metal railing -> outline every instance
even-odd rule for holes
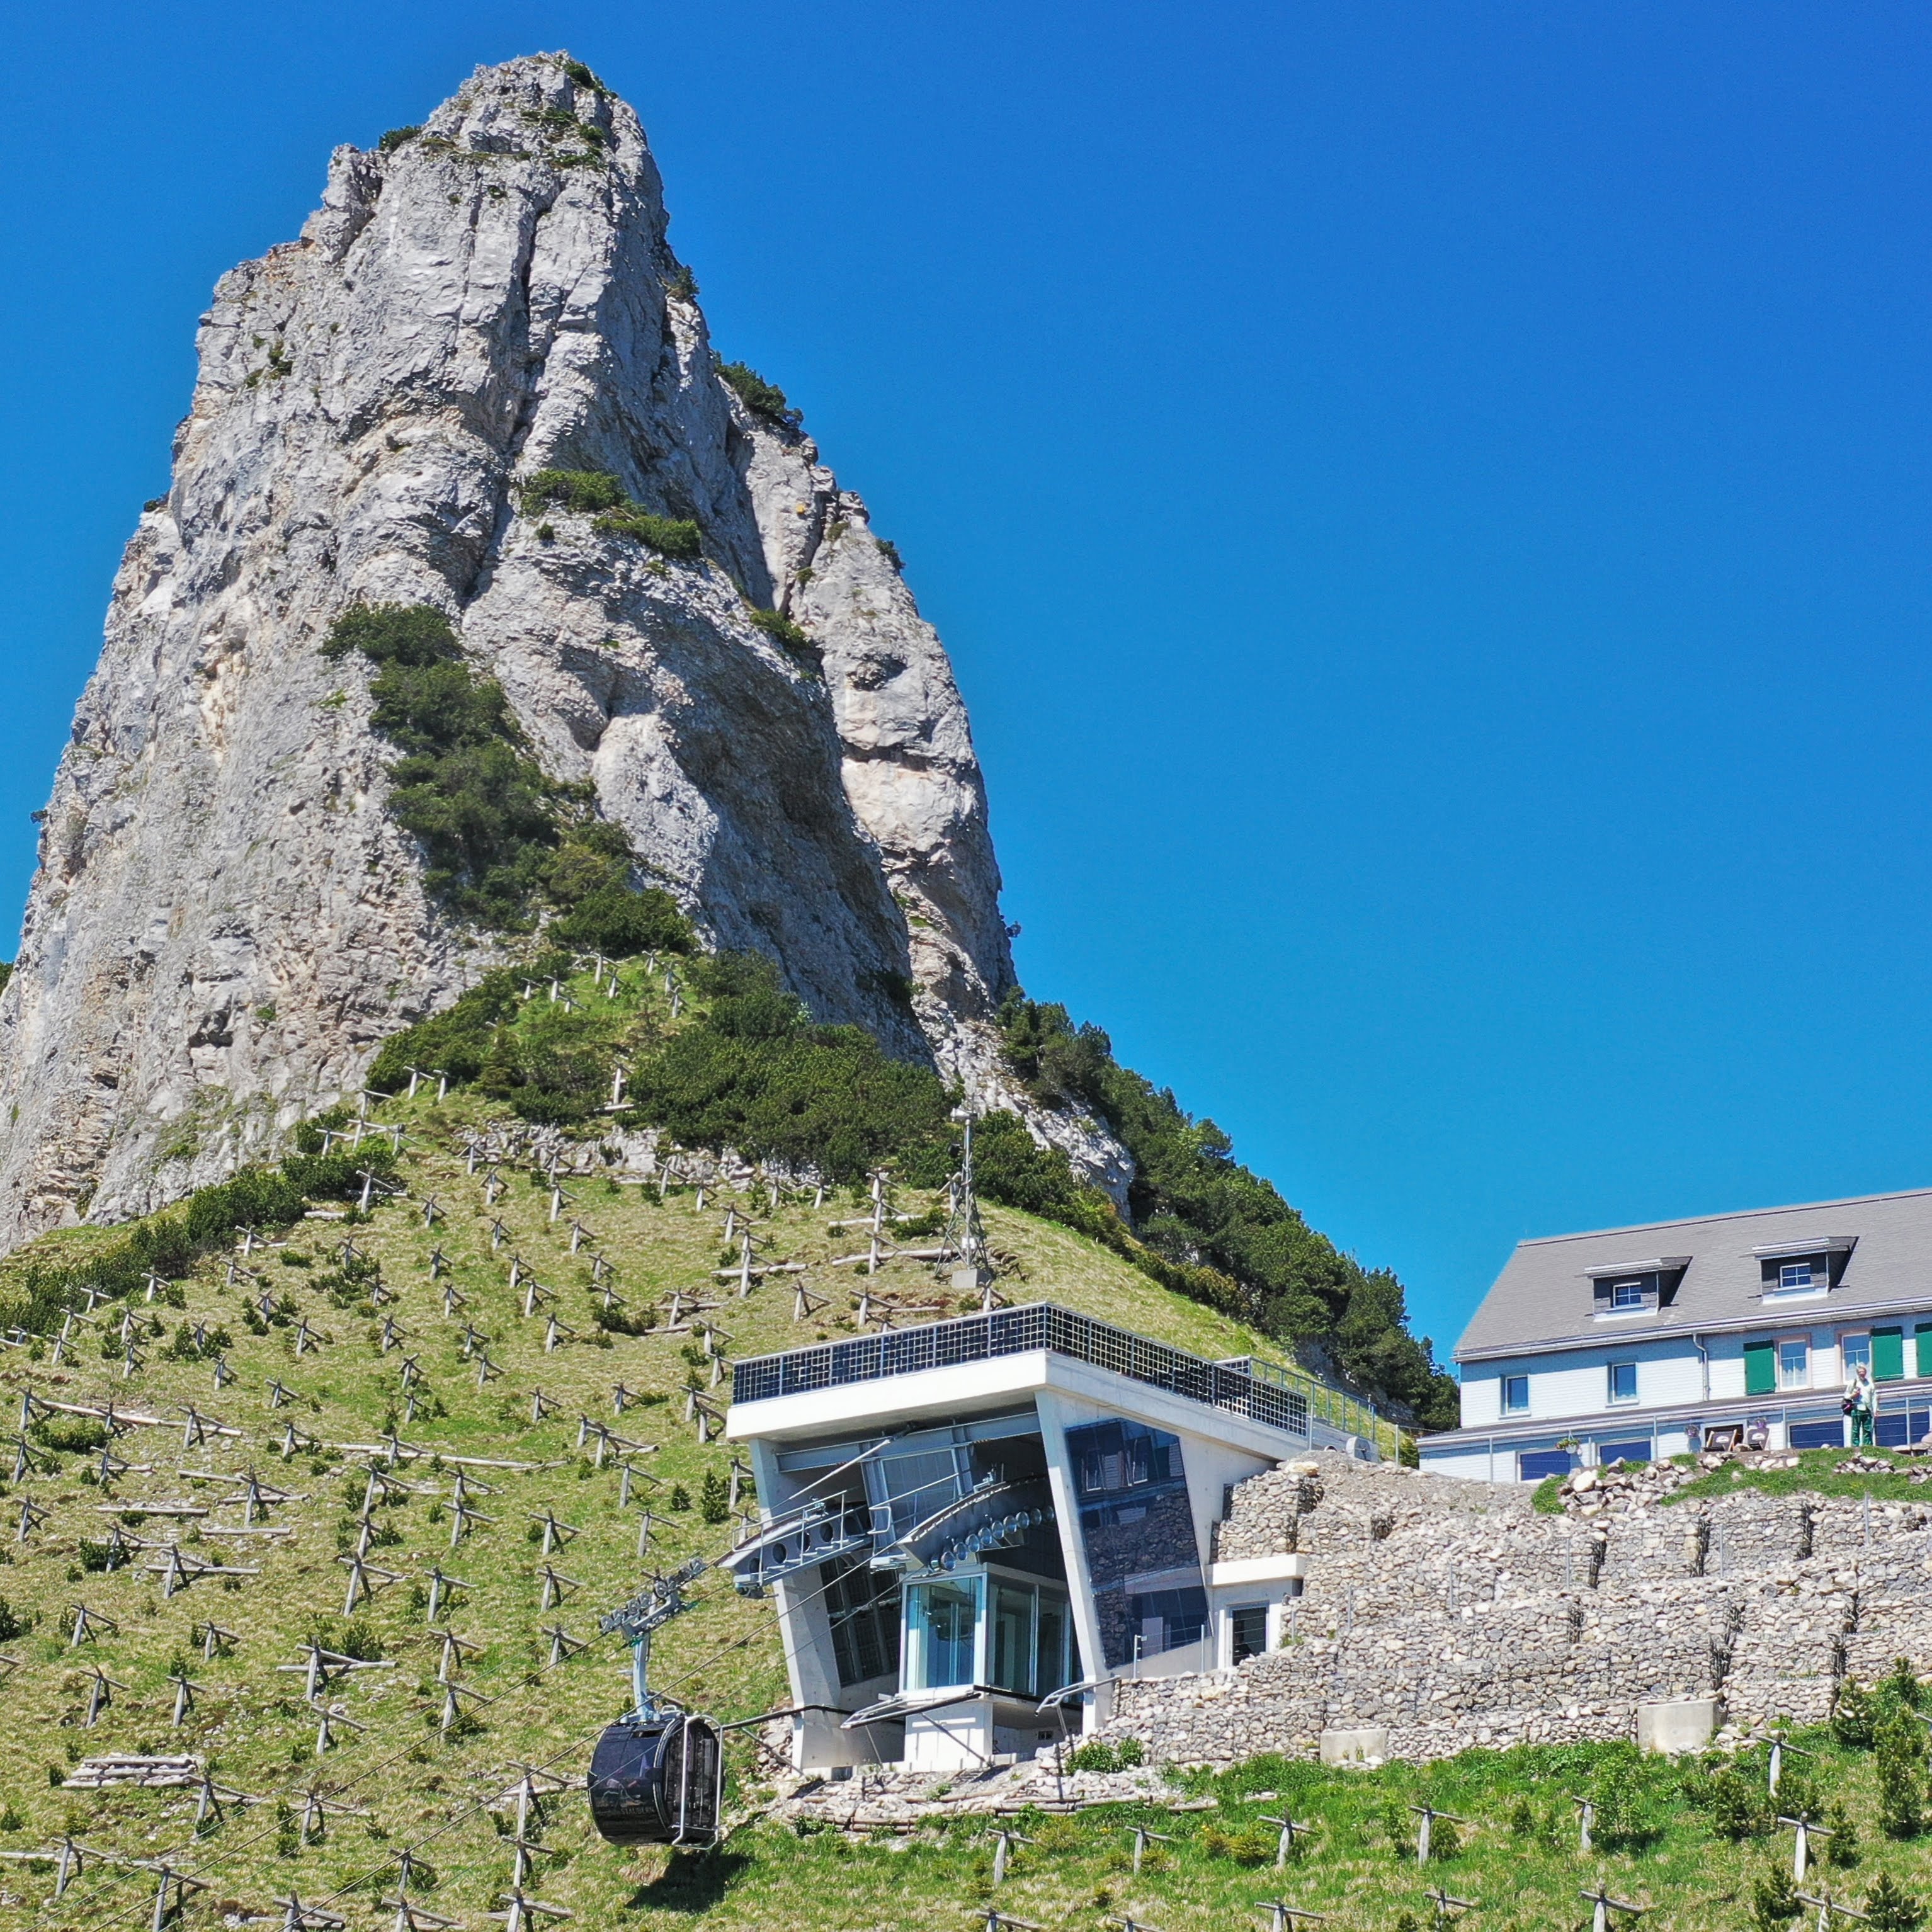
[[[1051,1304],[1040,1302],[738,1362],[734,1366],[733,1394],[736,1402],[754,1402],[1015,1354],[1049,1350],[1201,1403],[1251,1418],[1304,1439],[1310,1437],[1311,1394],[1331,1394],[1374,1418],[1355,1399],[1313,1382],[1290,1381],[1290,1372],[1249,1358],[1214,1363]],[[1373,1435],[1371,1430],[1330,1424],[1342,1434]]]
[[[1376,1442],[1382,1455],[1394,1457],[1398,1450],[1401,1431],[1378,1414],[1370,1402],[1353,1393],[1324,1382],[1307,1371],[1256,1357],[1232,1358],[1222,1365],[1246,1372],[1258,1382],[1266,1382],[1302,1394],[1308,1402],[1312,1417],[1343,1436],[1352,1436]]]

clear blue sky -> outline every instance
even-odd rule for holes
[[[1321,1228],[1407,1281],[1421,1328],[1445,1347],[1519,1234],[1932,1182],[1928,506],[1932,13],[1904,5],[1222,4],[561,5],[344,1],[328,7],[68,5],[11,14],[0,128],[10,349],[0,555],[0,894],[9,922],[27,886],[33,829],[139,502],[165,487],[170,434],[189,398],[193,322],[224,268],[293,234],[320,193],[328,148],[419,118],[478,62],[567,45],[640,108],[720,346],[780,381],[908,560],[910,579],[951,646],[974,717],[1028,988],[1110,1028],[1121,1057],[1218,1120]]]

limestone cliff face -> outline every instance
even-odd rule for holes
[[[994,1082],[986,1017],[1012,978],[981,777],[946,656],[884,551],[810,440],[753,416],[717,374],[704,319],[668,246],[660,182],[634,114],[558,55],[481,70],[412,137],[386,153],[337,151],[323,202],[298,239],[225,276],[200,330],[200,374],[166,499],[145,512],[116,580],[100,663],[82,698],[48,809],[17,970],[0,1002],[0,1247],[78,1215],[109,1220],[152,1208],[269,1148],[301,1114],[354,1088],[380,1038],[450,998],[489,963],[490,943],[455,927],[425,900],[417,850],[385,812],[386,747],[372,734],[362,679],[317,649],[334,616],[356,601],[430,602],[449,613],[472,660],[499,677],[552,774],[593,784],[602,813],[628,832],[640,871],[674,891],[712,941],[767,951],[820,1018],[868,1024],[893,1048]],[[669,563],[567,512],[549,513],[550,538],[518,509],[518,483],[543,466],[613,472],[647,508],[701,526],[704,560]],[[824,676],[750,622],[754,606],[782,609],[810,634]]]

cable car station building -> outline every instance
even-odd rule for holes
[[[1211,1535],[1232,1485],[1318,1446],[1375,1457],[1372,1414],[1344,1392],[1251,1358],[1212,1363],[1051,1304],[1038,1303],[739,1362],[726,1433],[748,1450],[761,1502],[762,1528],[726,1559],[742,1592],[774,1596],[790,1674],[796,1766],[814,1770],[882,1762],[935,1772],[966,1769],[1034,1751],[1105,1719],[1114,1679],[1226,1667],[1279,1641],[1286,1600],[1300,1592],[1304,1557],[1214,1562]]]

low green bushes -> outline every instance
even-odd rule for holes
[[[692,560],[702,554],[701,532],[695,521],[658,516],[632,502],[619,478],[607,472],[547,469],[536,472],[522,488],[522,504],[526,515],[554,506],[593,516],[593,529],[598,534],[625,536],[638,541],[664,555]]]
[[[616,509],[628,503],[628,496],[619,479],[606,471],[576,471],[552,468],[537,471],[523,486],[522,502],[526,514],[545,505],[555,505],[586,514]]]
[[[580,898],[550,927],[550,935],[565,944],[620,958],[652,951],[688,951],[695,942],[691,923],[669,894],[655,887],[636,890],[616,882],[600,886]]]
[[[457,914],[500,928],[526,925],[544,860],[558,843],[565,790],[525,752],[526,742],[496,680],[480,676],[466,663],[448,618],[430,605],[356,605],[336,620],[322,649],[332,660],[358,654],[376,668],[370,686],[375,728],[404,754],[392,767],[391,814],[422,842],[428,862],[426,884],[431,895]]]
[[[1067,1754],[1066,1762],[1068,1769],[1109,1773],[1138,1766],[1145,1762],[1144,1748],[1140,1738],[1128,1736],[1115,1742],[1099,1738],[1087,1739]]]
[[[749,611],[750,621],[757,628],[793,650],[808,648],[812,642],[805,631],[784,614],[776,610],[754,608]]]
[[[322,649],[330,659],[357,655],[375,668],[370,685],[374,726],[402,754],[392,766],[391,814],[423,844],[430,894],[457,915],[502,930],[528,930],[548,909],[560,913],[559,936],[565,943],[616,954],[689,944],[690,927],[666,893],[630,886],[631,849],[622,829],[589,817],[589,789],[554,781],[531,756],[500,685],[468,665],[448,617],[430,605],[356,605],[336,620]],[[550,472],[560,491],[576,490],[595,473]]]
[[[800,1002],[782,988],[775,966],[760,955],[726,953],[694,962],[691,980],[709,1009],[674,1035],[633,1073],[631,1103],[637,1113],[692,1144],[737,1146],[750,1156],[817,1167],[833,1180],[856,1180],[885,1159],[943,1144],[950,1108],[947,1093],[931,1068],[889,1058],[872,1035],[857,1028],[815,1026]]]
[[[796,433],[802,426],[802,411],[790,405],[784,392],[742,362],[718,362],[717,373],[754,415],[777,428]]]
[[[690,520],[661,518],[632,504],[596,518],[592,527],[597,534],[631,538],[664,555],[687,560],[695,559],[701,554],[701,534],[698,524]]]
[[[44,1335],[58,1328],[74,1297],[88,1286],[110,1299],[127,1299],[144,1290],[149,1274],[170,1280],[187,1275],[203,1256],[231,1247],[238,1227],[272,1231],[298,1222],[311,1199],[353,1200],[362,1187],[362,1170],[386,1172],[394,1166],[394,1153],[386,1143],[370,1140],[355,1151],[322,1154],[317,1124],[308,1124],[296,1132],[297,1151],[275,1167],[248,1168],[226,1181],[199,1190],[174,1209],[147,1218],[69,1259],[56,1248],[28,1254],[0,1289],[0,1324]]]

